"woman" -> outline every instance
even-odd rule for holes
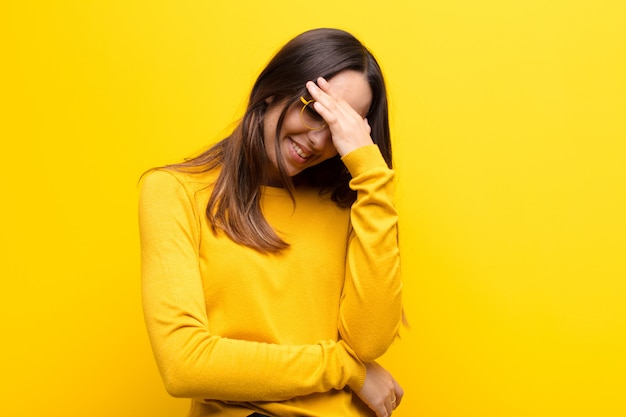
[[[398,333],[402,320],[401,289],[396,225],[397,217],[392,198],[391,150],[386,92],[380,68],[368,50],[351,35],[340,30],[318,29],[301,34],[285,45],[262,71],[253,88],[245,115],[233,133],[199,156],[182,163],[152,170],[145,176],[140,199],[143,303],[148,332],[159,369],[170,395],[193,398],[189,416],[347,416],[389,416],[402,399],[403,391],[390,374],[374,361],[385,352]]]

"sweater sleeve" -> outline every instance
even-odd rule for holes
[[[352,175],[350,187],[357,192],[357,198],[351,209],[350,219],[352,229],[349,236],[346,270],[346,276],[340,309],[339,330],[342,337],[354,350],[361,360],[367,362],[375,360],[385,352],[398,334],[402,319],[402,285],[400,277],[400,261],[397,230],[397,214],[393,201],[393,182],[394,172],[388,168],[377,146],[371,145],[356,150],[344,156],[343,160]]]
[[[364,366],[345,342],[326,341],[309,345],[281,345],[223,338],[210,332],[199,265],[200,218],[186,189],[172,173],[158,170],[148,174],[144,179],[139,201],[139,222],[142,262],[142,297],[145,320],[154,355],[167,390],[172,396],[230,401],[278,401],[313,393],[341,389],[347,385],[358,390],[362,386],[365,376]]]

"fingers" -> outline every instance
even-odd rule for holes
[[[313,81],[306,82],[306,87],[314,100],[313,106],[317,113],[324,119],[330,130],[333,143],[339,154],[343,156],[353,150],[373,143],[371,136],[371,128],[367,120],[360,114],[344,99],[342,91],[338,91],[328,82],[323,78],[319,77],[317,81],[317,86]]]
[[[404,394],[404,390],[402,388],[391,374],[376,362],[366,363],[366,378],[364,386],[357,394],[370,408],[375,413],[377,417],[390,417],[399,404]]]
[[[395,398],[396,398],[396,402],[395,406],[398,407],[404,395],[404,391],[403,389],[395,379],[393,379]]]
[[[385,402],[385,407],[387,412],[390,417],[396,407],[396,400],[395,396],[391,395],[392,396],[388,396]]]
[[[380,414],[376,413],[380,416],[391,416],[393,412],[399,406],[401,401],[404,394],[404,390],[402,388],[394,378],[392,378],[393,388],[392,390],[386,398],[384,403],[384,407],[387,414]]]
[[[331,85],[324,79],[320,77],[317,84],[311,81],[307,82],[306,86],[308,90],[315,102],[313,105],[315,109],[324,119],[329,125],[334,124],[340,118],[350,114],[351,110],[353,113],[352,118],[356,112],[346,103],[342,100],[334,93]]]
[[[327,96],[332,96],[333,91],[332,87],[323,77],[319,77],[316,81],[317,82],[309,81],[306,83],[306,87],[309,92],[316,101],[322,101]]]
[[[334,116],[346,115],[354,117],[361,121],[364,120],[362,116],[358,114],[356,110],[342,98],[329,82],[321,77],[317,79],[317,84],[311,81],[307,82],[306,86],[313,99],[317,102],[314,105],[316,110],[328,113],[328,115],[332,120]]]
[[[384,402],[384,409],[381,409],[381,413],[376,413],[380,417],[386,417],[391,416],[394,410],[398,407],[399,403],[399,399],[395,392],[393,392],[387,396]]]

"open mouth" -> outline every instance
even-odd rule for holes
[[[304,160],[310,159],[309,158],[313,155],[311,154],[306,152],[294,141],[290,139],[290,143],[292,148],[297,155]]]

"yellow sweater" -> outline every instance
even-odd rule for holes
[[[221,233],[214,235],[204,213],[216,173],[195,174],[158,170],[146,175],[140,196],[139,213],[142,256],[142,286],[144,314],[154,354],[167,390],[172,396],[193,398],[190,417],[214,415],[246,416],[255,411],[274,416],[368,416],[370,412],[352,392],[361,389],[365,376],[363,362],[372,361],[384,353],[397,335],[401,321],[401,287],[397,238],[397,216],[393,203],[393,172],[387,168],[378,148],[373,145],[355,150],[342,158],[352,176],[350,186],[359,194],[351,209],[340,208],[313,188],[296,188],[294,205],[284,188],[262,187],[262,210],[269,223],[291,246],[280,254],[263,254],[235,243]]]

